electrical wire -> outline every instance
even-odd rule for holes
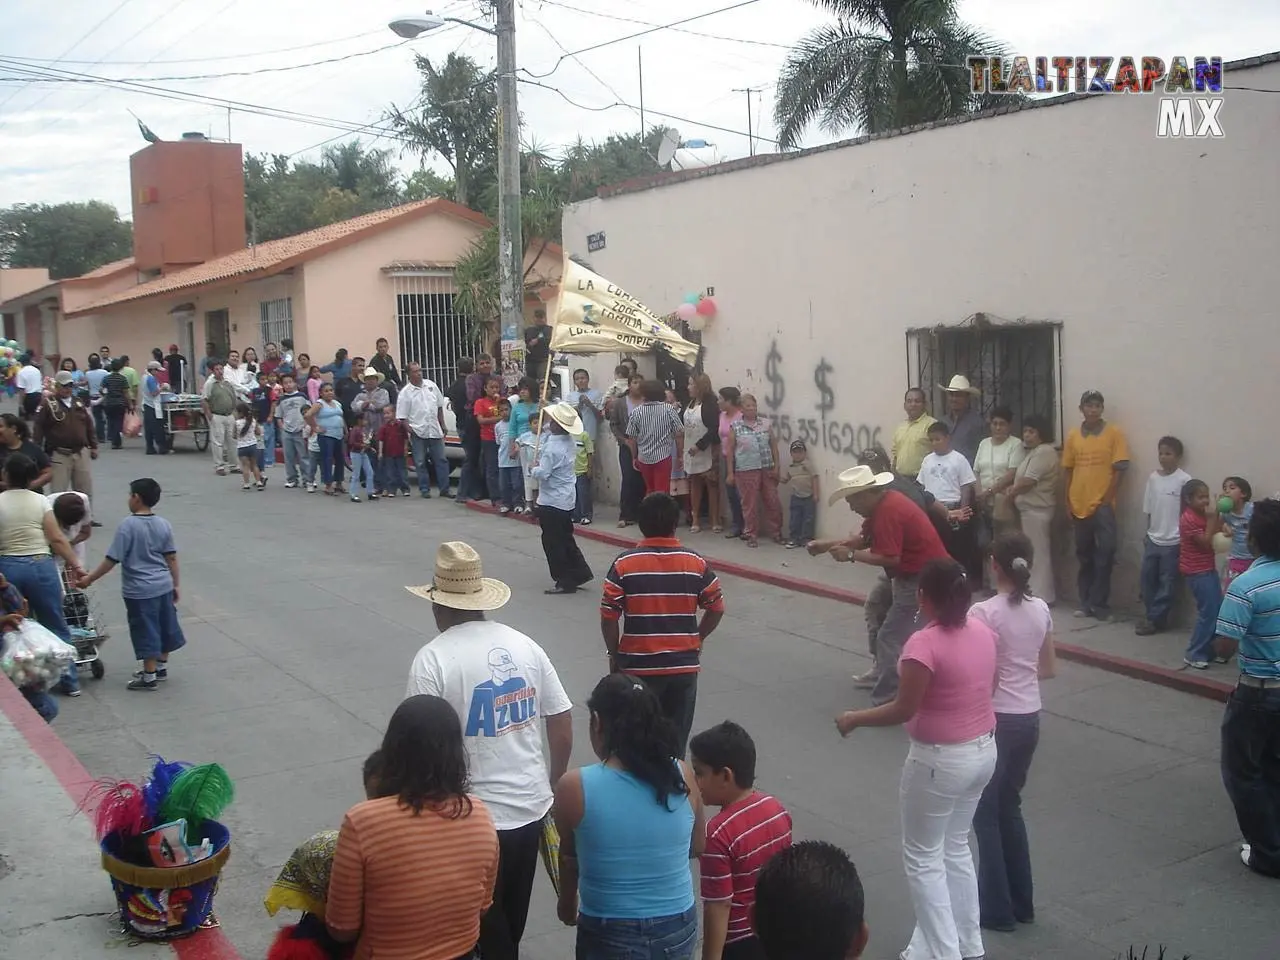
[[[237,60],[292,52],[343,43],[377,35],[384,35],[384,30],[372,30],[351,36],[265,51],[208,57],[161,60],[157,59],[142,61],[76,60],[27,57],[12,55],[2,55],[9,58],[31,63],[53,65],[59,63],[74,65],[129,66],[184,64]]]
[[[556,0],[536,0],[539,4],[558,8],[581,14],[614,21],[650,27],[661,27],[662,25],[647,21],[578,7]],[[676,26],[667,26],[672,31],[702,38],[784,50],[791,50],[793,45],[751,39],[727,36],[687,29]]]
[[[741,0],[737,3],[681,19],[671,23],[654,26],[634,33],[604,41],[562,54],[550,71],[538,75],[525,68],[520,68],[520,72],[524,73],[530,77],[539,80],[547,78],[556,72],[564,61],[580,54],[597,50],[622,42],[664,30],[672,29],[681,25],[755,4],[761,0]]]
[[[614,88],[588,67],[584,61],[575,54],[569,52],[566,48],[552,32],[551,30],[538,20],[531,18],[525,18],[537,26],[567,55],[572,57],[581,67],[585,71],[620,102],[622,101],[622,95]],[[643,119],[643,113],[636,109],[636,114]]]
[[[124,7],[133,0],[122,0],[109,13],[82,34],[71,46],[67,48],[61,56],[54,60],[53,64],[60,62],[79,45],[118,13]],[[0,107],[2,107],[19,94],[24,86],[19,86],[10,95],[0,102]]]

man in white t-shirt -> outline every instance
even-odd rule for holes
[[[482,919],[478,947],[486,960],[515,960],[526,921],[533,882],[537,874],[543,823],[553,803],[552,787],[567,770],[572,748],[571,703],[547,655],[533,639],[503,624],[485,620],[484,612],[501,608],[511,596],[508,585],[482,576],[481,558],[471,546],[460,542],[446,542],[438,548],[432,584],[406,589],[431,603],[439,634],[419,651],[411,666],[406,696],[435,695],[451,703],[461,719],[469,758],[473,793],[486,804],[498,832],[500,857],[493,903]],[[539,719],[545,719],[550,761],[543,754]]]
[[[970,512],[975,499],[977,480],[971,465],[965,456],[951,447],[950,428],[945,421],[936,421],[928,427],[928,436],[932,451],[923,458],[917,480],[929,494],[951,511],[957,510],[966,511],[966,518],[952,522],[951,536],[945,541],[949,554],[964,566],[968,577],[979,588],[982,583],[982,552],[978,546],[978,517]]]
[[[33,419],[43,396],[44,377],[42,371],[35,363],[35,353],[28,353],[15,379],[15,385],[18,390],[23,393],[22,411],[25,418],[29,420]]]

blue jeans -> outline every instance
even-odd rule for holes
[[[302,432],[294,433],[285,432],[282,437],[286,475],[286,482],[297,482],[300,478],[299,466],[303,469],[302,477],[306,477],[306,471],[310,469],[309,462],[310,458],[307,449],[307,439],[303,437]]]
[[[402,456],[384,456],[378,461],[381,473],[381,486],[384,492],[389,494],[399,491],[409,491],[406,457]]]
[[[32,617],[64,641],[70,642],[71,635],[63,613],[61,579],[53,556],[0,556],[0,571],[27,600]],[[78,670],[73,663],[60,680],[63,690],[79,689]]]
[[[99,443],[106,441],[107,427],[106,413],[104,408],[99,404],[91,406],[92,411],[96,436]]]
[[[1177,581],[1180,546],[1176,544],[1166,546],[1154,544],[1149,538],[1144,541],[1144,552],[1141,569],[1141,595],[1144,602],[1148,622],[1161,629],[1166,627]]]
[[[344,477],[343,442],[340,438],[322,435],[318,438],[320,448],[319,455],[321,480],[327,486],[333,483],[342,484]]]
[[[1196,603],[1197,616],[1185,656],[1189,661],[1207,661],[1213,658],[1212,646],[1222,597],[1220,582],[1215,570],[1202,573],[1192,574],[1184,577]]]
[[[522,467],[518,466],[499,467],[501,498],[502,505],[511,510],[523,502],[523,480]]]
[[[167,661],[169,654],[185,646],[186,640],[178,619],[172,592],[153,597],[140,599],[124,598],[130,636],[136,659],[140,661],[153,660]]]
[[[367,453],[354,451],[350,453],[351,467],[350,491],[352,496],[356,495],[363,481],[367,496],[375,493],[373,462]]]
[[[1073,519],[1076,553],[1079,566],[1077,584],[1080,609],[1090,614],[1106,614],[1109,609],[1109,599],[1117,542],[1117,531],[1114,507],[1102,504],[1091,517]]]
[[[261,471],[276,463],[275,453],[277,442],[276,420],[269,419],[263,423],[263,440],[258,452],[258,466]]]
[[[1266,689],[1237,686],[1228,700],[1221,728],[1221,773],[1225,789],[1232,803],[1242,837],[1251,847],[1250,869],[1267,876],[1280,877],[1280,770],[1280,684]]]
[[[20,688],[20,692],[30,705],[46,723],[51,723],[58,715],[59,709],[56,701],[46,692],[29,688]]]
[[[576,486],[576,499],[573,519],[576,521],[593,520],[592,478],[588,475],[577,475],[575,480]]]
[[[973,826],[979,850],[978,886],[981,922],[993,926],[1008,925],[1016,921],[1031,922],[1034,918],[1033,887],[1030,853],[1025,822],[1021,810],[1021,791],[1025,785],[1039,736],[1039,713],[1025,714],[997,714],[995,732],[997,759],[995,771],[983,793],[974,816]]]
[[[814,497],[800,497],[793,494],[790,499],[789,505],[790,521],[789,530],[790,540],[802,544],[806,544],[813,539],[816,516],[816,503]]]
[[[696,906],[681,914],[658,918],[634,920],[597,918],[580,914],[578,918],[575,960],[688,960],[693,957],[697,938]]]
[[[481,440],[481,460],[483,468],[483,473],[489,500],[493,503],[499,502],[501,494],[499,470],[497,464],[497,445],[496,440]]]
[[[429,462],[441,495],[447,495],[450,488],[450,471],[448,461],[445,455],[445,446],[443,438],[423,438],[411,433],[410,437],[419,491],[424,493],[429,491],[430,482]]]
[[[727,475],[727,462],[724,457],[720,457],[720,475],[721,489],[727,493],[727,499],[729,506],[731,521],[730,531],[740,536],[745,528],[745,523],[742,510],[741,494],[736,486],[728,486],[726,481]]]

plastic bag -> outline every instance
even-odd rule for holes
[[[75,647],[65,642],[35,620],[25,619],[17,630],[6,632],[0,639],[0,670],[20,687],[39,687],[55,683],[77,656]]]
[[[136,413],[129,411],[125,416],[123,421],[122,430],[123,435],[127,437],[138,437],[142,431],[142,422]]]

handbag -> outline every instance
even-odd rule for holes
[[[142,422],[139,416],[133,411],[129,411],[124,418],[122,426],[122,434],[127,437],[138,437],[142,431]]]

